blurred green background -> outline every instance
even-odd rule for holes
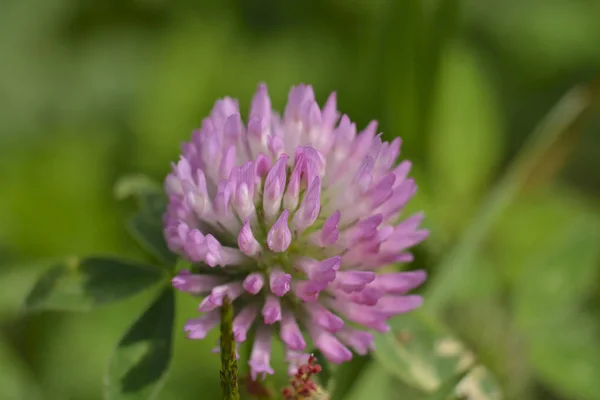
[[[128,208],[113,197],[113,185],[123,174],[141,172],[162,181],[181,144],[209,111],[216,98],[228,95],[239,99],[245,111],[258,82],[267,82],[275,108],[283,109],[289,87],[302,81],[313,85],[320,101],[336,89],[340,108],[362,127],[375,118],[387,138],[403,137],[402,157],[412,159],[420,192],[409,208],[425,210],[432,237],[417,250],[415,266],[426,268],[432,276],[425,290],[427,310],[440,318],[464,340],[498,379],[508,399],[600,399],[600,117],[597,75],[600,71],[600,2],[592,0],[426,0],[182,1],[150,0],[2,0],[0,12],[0,400],[100,400],[102,379],[109,355],[120,336],[154,294],[150,293],[86,314],[48,313],[25,317],[19,308],[39,273],[56,257],[105,253],[142,257],[122,224]],[[218,357],[209,352],[217,337],[190,343],[177,331],[173,368],[160,399],[218,398]],[[363,375],[353,399],[370,398],[380,374]],[[179,296],[177,328],[195,314],[196,300]]]

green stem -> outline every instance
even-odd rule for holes
[[[238,382],[238,367],[236,357],[236,351],[233,333],[233,306],[227,297],[224,297],[221,309],[220,342],[221,367],[220,376],[224,400],[240,400]]]

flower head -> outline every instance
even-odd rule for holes
[[[244,342],[252,328],[256,333],[249,363],[254,377],[273,373],[270,363],[271,340],[278,335],[287,347],[291,372],[308,355],[303,354],[310,340],[330,362],[339,363],[352,359],[352,350],[361,355],[373,349],[373,336],[368,330],[386,332],[389,328],[386,321],[395,315],[410,311],[422,303],[421,297],[405,294],[425,281],[425,271],[378,273],[380,268],[390,264],[411,261],[413,256],[406,250],[424,240],[429,233],[419,227],[424,215],[419,214],[400,220],[403,208],[416,191],[415,181],[407,177],[411,166],[407,160],[395,166],[400,150],[400,139],[383,143],[373,121],[360,133],[347,116],[338,117],[335,93],[319,108],[311,86],[301,85],[292,88],[282,118],[272,109],[266,86],[260,85],[252,101],[247,124],[242,122],[237,101],[227,98],[217,101],[211,113],[183,147],[183,154],[166,179],[165,186],[169,199],[164,231],[170,249],[192,263],[203,265],[205,273],[181,272],[172,282],[178,290],[205,296],[198,307],[203,315],[188,322],[185,328],[190,339],[202,339],[218,324],[218,309],[227,295],[237,309],[233,325],[235,341]]]

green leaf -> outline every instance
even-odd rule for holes
[[[341,364],[336,370],[332,380],[333,384],[333,390],[331,394],[330,400],[343,400],[348,393],[352,392],[357,379],[371,361],[371,358],[367,356],[361,356],[355,355],[351,361]]]
[[[163,230],[163,225],[161,220],[162,212],[153,214],[145,211],[140,211],[129,220],[128,229],[133,238],[150,254],[158,260],[173,269],[177,261],[177,256],[169,250],[164,237]]]
[[[110,400],[142,400],[155,399],[164,384],[170,364],[172,352],[172,336],[175,310],[174,295],[172,288],[166,287],[154,302],[123,336],[111,358],[105,381],[105,399]]]
[[[378,84],[382,87],[385,98],[384,110],[385,114],[385,125],[389,127],[384,136],[389,139],[396,136],[401,136],[406,148],[410,153],[412,159],[420,160],[424,158],[422,142],[423,135],[428,135],[430,131],[432,104],[437,86],[441,60],[446,46],[453,39],[458,23],[460,0],[441,0],[433,2],[426,2],[414,0],[388,2],[386,13],[386,29],[382,35],[383,57],[378,63],[384,67],[381,71]],[[372,43],[368,41],[370,48]]]
[[[385,117],[389,131],[402,138],[407,148],[411,148],[413,153],[423,146],[417,146],[419,139],[419,97],[420,93],[418,88],[420,67],[419,62],[421,57],[423,33],[425,22],[422,2],[418,0],[390,1],[387,15],[386,28],[383,37],[385,45],[381,62],[382,70],[379,77],[385,98],[384,109]]]
[[[536,372],[545,383],[560,392],[566,397],[586,399],[599,399],[600,383],[597,378],[600,374],[600,324],[597,317],[592,311],[585,308],[585,303],[591,295],[598,277],[597,267],[600,263],[600,224],[599,218],[591,216],[572,222],[570,227],[553,236],[533,259],[522,268],[522,272],[514,288],[516,322],[527,342],[528,357]]]
[[[420,103],[419,107],[420,115],[420,132],[428,137],[431,133],[431,115],[434,111],[433,103],[439,84],[439,77],[441,68],[442,60],[446,52],[447,45],[453,41],[459,24],[460,8],[461,0],[440,0],[432,3],[433,9],[430,18],[425,25],[425,38],[423,48],[423,54],[420,60],[419,77],[419,81]]]
[[[104,257],[92,257],[81,259],[73,258],[57,264],[44,273],[36,283],[26,299],[25,304],[26,309],[31,310],[86,311],[102,305],[127,298],[165,279],[165,275],[162,270],[154,266],[121,259]]]
[[[465,278],[473,275],[472,270],[477,265],[475,261],[490,230],[499,217],[516,197],[530,175],[553,146],[566,131],[582,118],[591,103],[590,92],[584,87],[576,87],[567,93],[538,126],[529,141],[524,146],[507,172],[485,201],[475,217],[473,222],[456,245],[437,268],[438,274],[431,280],[425,296],[427,300],[425,306],[429,312],[436,313],[451,303],[451,299],[468,293],[477,286],[477,280],[472,280]]]
[[[129,232],[142,248],[158,261],[167,266],[172,270],[177,262],[177,256],[169,250],[164,238],[162,216],[166,208],[166,201],[165,196],[159,184],[144,175],[134,175],[121,178],[115,186],[115,196],[119,199],[124,199],[130,197],[135,197],[139,204],[139,210],[128,222],[128,228]]]
[[[376,361],[389,373],[408,385],[425,393],[433,393],[441,387],[442,383],[450,380],[458,374],[462,373],[476,365],[475,355],[445,329],[431,321],[425,320],[423,315],[416,313],[411,313],[390,319],[391,331],[385,334],[377,334],[375,343],[378,350],[373,353]],[[488,371],[483,366],[478,366],[463,379],[469,381],[470,390],[479,390],[482,399],[498,399],[500,391]]]
[[[503,136],[501,131],[499,110],[493,94],[492,85],[472,51],[465,46],[455,45],[449,48],[443,60],[439,86],[434,106],[433,121],[429,142],[429,157],[431,168],[431,183],[435,198],[444,199],[436,203],[434,213],[439,224],[443,224],[443,231],[438,233],[438,241],[441,232],[446,235],[440,239],[449,240],[464,228],[464,223],[472,217],[472,213],[492,176],[502,155]]]

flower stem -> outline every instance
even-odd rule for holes
[[[221,309],[220,342],[221,367],[220,376],[224,400],[240,400],[238,382],[238,367],[236,357],[236,351],[232,327],[233,321],[233,306],[227,297],[224,297]]]

